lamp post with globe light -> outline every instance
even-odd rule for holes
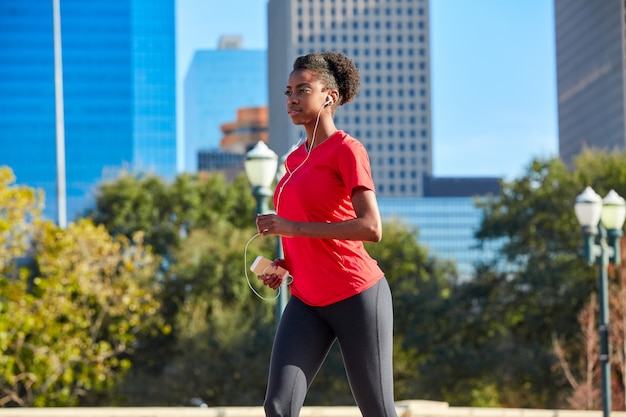
[[[270,187],[274,180],[278,181],[285,174],[284,163],[286,156],[282,157],[279,163],[277,154],[270,149],[263,141],[258,141],[246,154],[244,162],[244,167],[247,178],[251,186],[253,195],[256,201],[256,214],[262,214],[269,213],[268,202],[273,193]],[[287,285],[284,281],[279,289],[278,300],[276,308],[276,319],[278,325],[287,301]],[[278,235],[277,238],[275,258],[280,260],[284,257],[281,239]]]
[[[252,193],[256,201],[256,214],[264,214],[269,211],[268,202],[273,193],[270,187],[275,177],[278,163],[278,159],[277,154],[270,149],[263,141],[259,141],[245,154],[244,166],[245,172],[252,189]]]
[[[286,280],[281,283],[280,292],[278,296],[278,301],[276,309],[277,325],[279,321],[286,306],[288,299],[288,286]],[[286,154],[279,158],[278,166],[276,172],[276,184],[280,181],[286,172],[285,162],[288,154]],[[277,235],[276,248],[276,259],[283,259],[284,255],[281,237]]]
[[[619,265],[621,259],[620,242],[623,233],[622,229],[626,215],[626,201],[612,189],[603,200],[591,187],[587,187],[575,200],[575,214],[581,226],[584,242],[584,254],[586,261],[590,264],[597,263],[599,271],[598,293],[599,297],[599,321],[598,328],[600,340],[601,384],[603,416],[608,417],[611,409],[611,383],[608,334],[609,329],[608,267],[611,263],[615,266]]]

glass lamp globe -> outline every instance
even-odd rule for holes
[[[611,190],[603,200],[603,206],[601,216],[601,220],[604,227],[608,230],[621,230],[626,216],[626,201],[613,190]]]
[[[578,195],[575,201],[575,214],[579,223],[583,227],[596,228],[600,220],[602,209],[602,199],[591,187],[587,186],[583,192]]]
[[[275,177],[278,161],[277,154],[270,149],[263,141],[260,141],[246,153],[244,164],[244,167],[248,181],[249,181],[252,187],[269,187],[272,183]]]

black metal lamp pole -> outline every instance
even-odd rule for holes
[[[624,199],[611,190],[603,201],[589,186],[576,199],[575,209],[584,239],[584,256],[589,264],[597,263],[599,274],[598,286],[599,302],[599,318],[598,329],[600,341],[601,386],[603,417],[609,417],[612,403],[611,398],[611,380],[609,342],[609,284],[608,269],[610,264],[619,265],[621,259],[620,242],[623,234],[622,228],[626,214],[626,206]]]

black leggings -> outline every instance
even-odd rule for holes
[[[292,296],[283,313],[275,339],[271,357],[268,384],[264,406],[267,417],[298,417],[307,392],[336,338],[338,340],[353,396],[364,417],[396,417],[393,393],[392,350],[393,318],[391,292],[384,276],[377,284],[362,293],[325,307],[311,307]]]

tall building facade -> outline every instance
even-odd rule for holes
[[[186,172],[197,172],[200,152],[213,151],[219,149],[222,134],[220,126],[231,121],[239,108],[268,106],[267,55],[266,50],[241,50],[241,39],[236,37],[223,37],[220,41],[220,47],[215,50],[203,50],[195,52],[184,81],[184,163]]]
[[[481,246],[475,236],[483,219],[483,212],[476,205],[476,199],[481,196],[438,196],[434,197],[409,198],[403,197],[383,197],[378,199],[381,216],[385,224],[394,221],[407,226],[413,231],[419,244],[427,249],[429,256],[439,260],[453,262],[461,280],[470,280],[474,275],[475,266],[480,263],[489,262],[499,257],[498,252],[503,242],[498,241],[490,241]]]
[[[60,26],[62,53],[65,163],[67,199],[67,218],[71,220],[82,215],[94,203],[94,191],[100,181],[117,176],[121,170],[149,172],[171,180],[176,174],[175,47],[174,0],[120,0],[109,2],[91,2],[80,0],[60,0]],[[52,219],[59,219],[57,188],[53,3],[34,0],[3,0],[0,5],[0,164],[12,167],[18,183],[44,190],[46,197],[45,215]]]
[[[379,198],[380,211],[384,222],[395,220],[416,230],[416,238],[420,244],[426,247],[430,256],[442,260],[453,261],[462,280],[472,278],[475,265],[484,262],[490,262],[498,257],[497,251],[502,245],[502,241],[491,241],[481,245],[475,237],[484,216],[482,210],[476,205],[477,200],[499,195],[501,178],[487,177],[464,178],[460,177],[427,177],[425,181],[425,196],[420,198],[386,197]]]
[[[554,6],[555,14],[556,51],[558,98],[559,146],[560,157],[569,166],[574,158],[584,147],[608,151],[626,149],[626,69],[625,65],[626,55],[626,3],[622,0],[591,1],[581,0],[555,0]]]
[[[280,155],[285,153],[305,135],[300,126],[293,126],[286,113],[284,90],[294,60],[299,56],[307,53],[334,49],[343,52],[355,61],[361,76],[361,89],[354,102],[337,109],[336,125],[360,140],[369,152],[378,195],[382,197],[424,196],[424,178],[432,174],[429,14],[429,0],[268,0],[268,49],[270,125],[269,135],[270,147]]]

